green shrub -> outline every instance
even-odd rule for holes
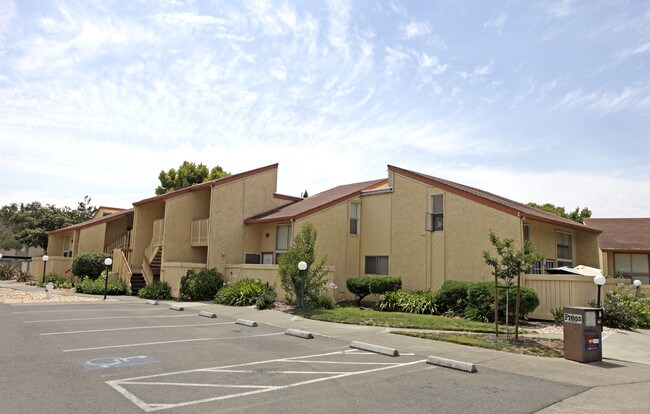
[[[94,280],[98,278],[106,268],[104,261],[107,258],[112,257],[112,255],[104,253],[99,254],[95,253],[81,253],[73,259],[71,270],[74,275],[80,278],[87,277]]]
[[[633,289],[627,285],[620,283],[615,290],[608,292],[602,305],[604,310],[604,325],[609,327],[623,329],[631,330],[639,328],[645,329],[650,328],[650,300],[643,292],[638,299]],[[596,302],[591,300],[590,305],[596,307]]]
[[[29,282],[32,278],[32,276],[28,271],[24,271],[20,270],[16,273],[15,278],[15,280],[18,282]]]
[[[306,302],[305,307],[308,309],[334,309],[336,306],[336,302],[330,293],[323,292],[315,298],[306,298]]]
[[[60,288],[64,289],[68,289],[72,288],[72,285],[66,277],[62,275],[55,273],[49,273],[42,279],[37,282],[37,286],[41,287],[45,287],[46,284],[50,282],[52,283],[55,290]]]
[[[560,307],[561,308],[555,308],[551,309],[551,312],[553,316],[553,320],[555,325],[563,325],[564,321],[564,309]]]
[[[381,311],[396,311],[408,313],[423,314],[438,314],[437,300],[437,296],[434,292],[426,291],[419,291],[410,293],[401,291],[388,292],[380,296],[376,308]]]
[[[462,312],[463,316],[468,319],[483,322],[487,322],[494,321],[494,282],[480,281],[478,282],[471,282],[467,284],[467,306]]]
[[[223,276],[215,268],[211,269],[202,269],[197,272],[194,268],[187,271],[186,275],[181,278],[179,293],[180,299],[186,301],[201,301],[212,300],[217,292],[223,287],[224,283]]]
[[[276,295],[275,291],[271,290],[261,294],[257,299],[255,303],[256,308],[261,310],[268,309],[273,307],[276,299]]]
[[[347,287],[350,292],[356,295],[357,299],[357,304],[360,306],[362,299],[371,294],[381,294],[401,289],[402,283],[400,277],[392,276],[363,276],[361,277],[351,277],[347,279],[346,284]]]
[[[398,291],[387,292],[381,295],[376,305],[376,308],[381,311],[396,312],[402,311],[401,304],[405,295],[409,294],[398,289]]]
[[[106,277],[104,272],[101,276],[94,280],[88,277],[85,277],[74,286],[77,293],[93,294],[98,295],[104,295]],[[126,295],[126,286],[121,280],[109,280],[107,289],[106,291],[107,295]]]
[[[8,263],[3,263],[1,264],[0,265],[0,280],[9,280],[14,279],[18,271],[15,267]]]
[[[536,291],[534,289],[527,286],[520,286],[520,311],[519,316],[524,319],[528,314],[536,309],[539,305],[539,298]],[[509,289],[509,298],[510,320],[514,320],[514,318],[516,307],[516,286],[511,286]],[[499,301],[500,315],[505,315],[505,289],[499,289]]]
[[[467,298],[469,286],[472,282],[449,280],[444,282],[440,289],[436,292],[438,296],[437,301],[438,309],[440,313],[445,313],[450,312],[456,314],[462,314],[467,306]]]
[[[139,290],[137,295],[139,298],[155,300],[167,300],[171,299],[171,288],[167,282],[155,282],[145,286]]]
[[[275,293],[268,283],[264,283],[250,279],[242,279],[232,285],[227,285],[220,289],[215,298],[215,303],[232,306],[246,306],[257,305],[258,299],[262,298],[260,303],[262,307],[267,306],[275,300]]]

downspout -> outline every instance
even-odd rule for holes
[[[520,299],[521,274],[518,273],[517,278],[517,292],[516,299],[515,322],[515,340],[519,341],[518,340],[519,324]],[[525,243],[524,238],[524,222],[525,216],[518,212],[518,216],[520,220],[520,231],[521,245],[522,251]]]

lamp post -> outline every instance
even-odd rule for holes
[[[606,283],[606,279],[603,275],[598,275],[594,277],[594,283],[598,286],[597,307],[597,308],[601,308],[601,287]]]
[[[44,264],[43,271],[42,283],[44,284],[45,283],[46,267],[47,261],[49,260],[49,256],[47,255],[43,255],[42,258]]]
[[[106,300],[107,293],[107,289],[109,273],[109,269],[112,264],[112,259],[109,257],[107,257],[104,261],[104,263],[106,267],[105,288],[104,295],[104,300]]]
[[[307,263],[304,261],[300,261],[298,265],[298,268],[300,272],[301,280],[301,309],[304,316],[304,299],[305,279],[305,275],[307,267]]]
[[[637,280],[634,280],[633,284],[636,288],[636,298],[640,297],[639,296],[639,293],[640,287],[642,283],[639,279],[635,279]]]

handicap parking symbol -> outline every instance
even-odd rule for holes
[[[93,370],[129,366],[145,365],[159,362],[155,359],[150,357],[139,355],[140,356],[118,357],[107,357],[91,359],[81,363],[89,370]]]

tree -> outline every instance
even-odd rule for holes
[[[523,248],[519,250],[515,249],[514,240],[509,238],[501,239],[490,229],[489,236],[489,240],[494,247],[498,257],[494,257],[487,251],[482,252],[485,263],[493,268],[492,274],[495,276],[495,332],[498,337],[498,279],[504,279],[507,288],[506,293],[506,334],[507,336],[509,308],[508,307],[508,291],[511,285],[513,277],[517,277],[517,285],[515,319],[515,339],[518,339],[519,314],[520,296],[520,275],[529,271],[535,262],[543,259],[542,255],[536,253],[530,240],[525,240]]]
[[[309,197],[308,192],[306,189],[301,195],[302,198],[307,198]]]
[[[309,306],[317,303],[326,280],[327,272],[325,268],[325,257],[316,263],[316,248],[317,232],[313,224],[308,222],[303,225],[301,230],[295,237],[291,246],[286,252],[282,254],[279,260],[279,271],[281,279],[281,284],[287,295],[287,300],[292,301],[293,298],[298,298],[302,287],[302,281],[298,265],[301,260],[307,262],[307,269],[305,272],[305,303]]]
[[[9,229],[19,246],[43,247],[47,251],[48,239],[48,232],[64,227],[82,222],[90,219],[98,209],[90,205],[91,199],[86,195],[74,210],[69,207],[60,208],[49,204],[43,205],[38,201],[19,205],[15,203],[4,206],[0,209],[0,222]]]
[[[580,209],[579,206],[569,213],[566,212],[565,208],[560,206],[556,206],[550,203],[546,203],[542,205],[537,204],[533,202],[529,202],[527,205],[549,213],[562,217],[567,218],[580,223],[583,223],[584,219],[591,217],[592,213],[590,209],[586,207]]]
[[[221,166],[216,166],[209,170],[207,166],[201,163],[197,165],[193,162],[184,161],[177,170],[172,168],[166,172],[162,170],[158,177],[161,184],[155,189],[155,193],[158,195],[188,187],[192,185],[216,179],[225,177],[231,174],[223,170]]]

